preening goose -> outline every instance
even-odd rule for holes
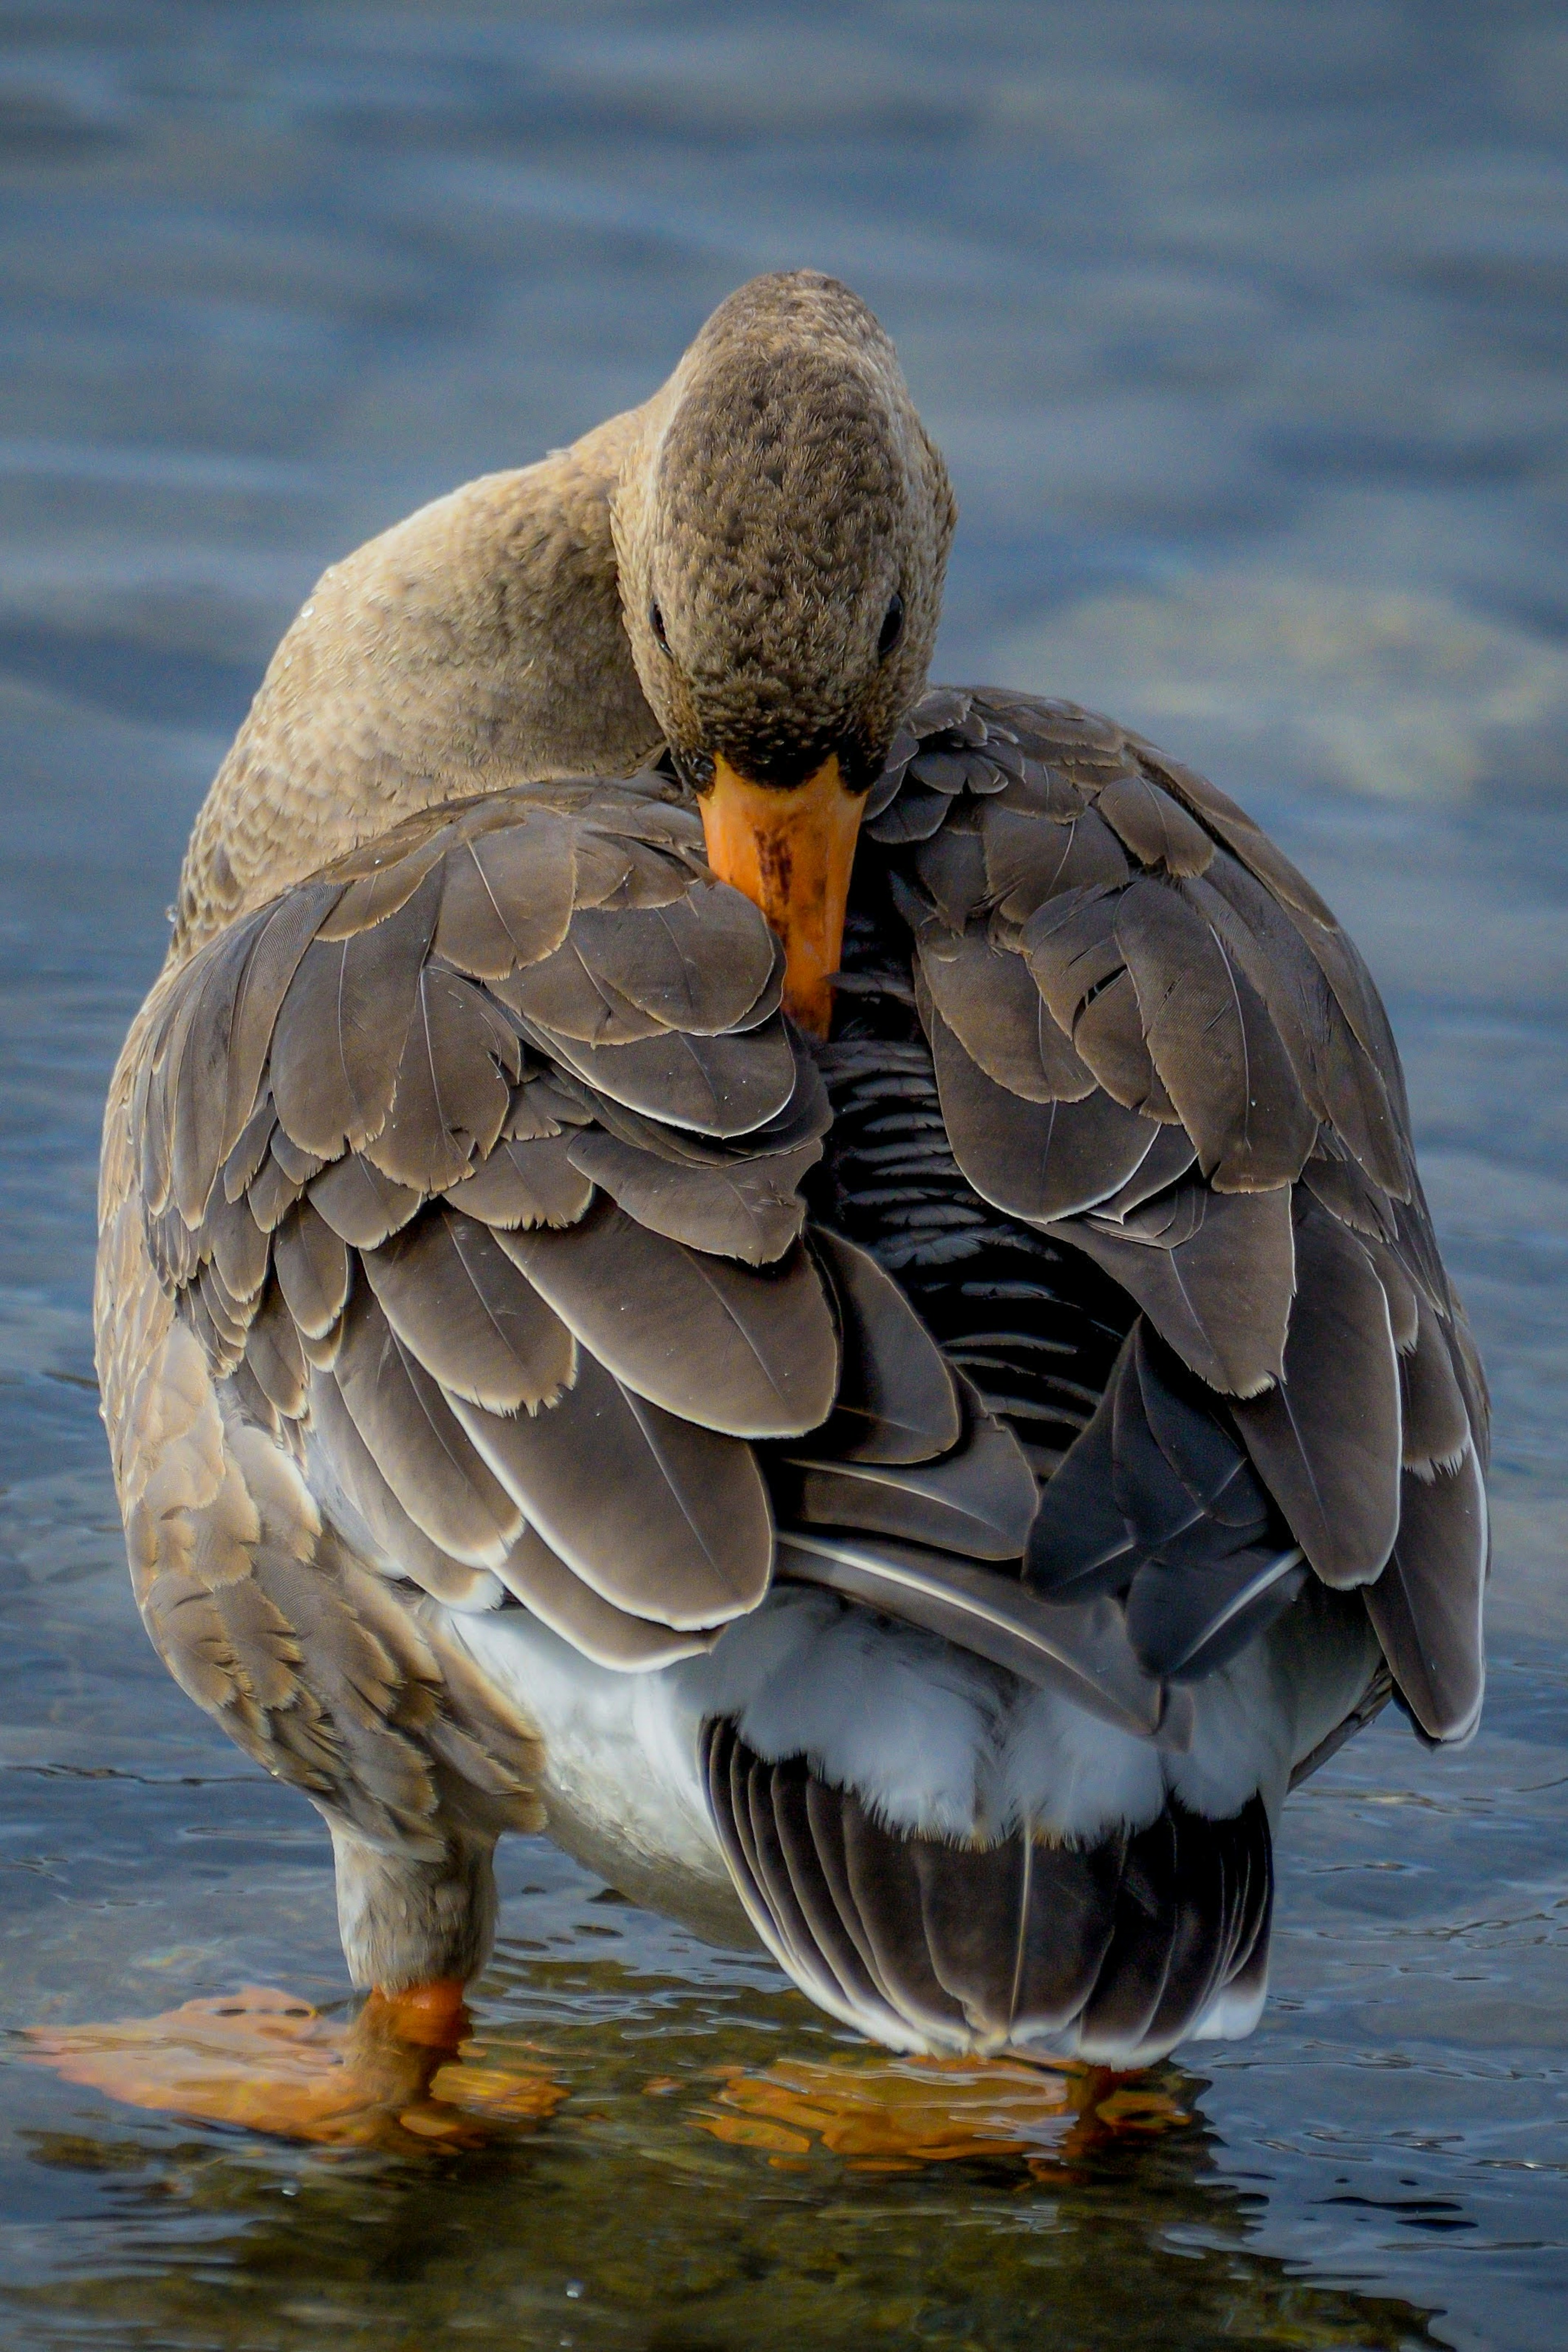
[[[1309,884],[1222,793],[1120,726],[1059,700],[925,685],[956,507],[882,330],[843,286],[803,272],[758,279],[722,305],[656,396],[543,463],[455,491],[330,570],[290,627],[193,830],[167,962],[120,1055],[105,1119],[97,1313],[101,1383],[138,1604],[170,1671],[261,1765],[307,1792],[330,1827],[349,1968],[394,2017],[453,2014],[490,1948],[497,1835],[541,1825],[626,1892],[721,1936],[757,1936],[820,2006],[894,2050],[1071,2054],[1134,2066],[1191,2035],[1248,2032],[1264,1997],[1274,1822],[1287,1790],[1394,1692],[1425,1739],[1463,1738],[1481,1706],[1486,1391],[1422,1202],[1397,1053],[1366,968]]]

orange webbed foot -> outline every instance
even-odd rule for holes
[[[440,1983],[390,1996],[373,1992],[356,2016],[340,2019],[273,1988],[247,1987],[232,1995],[193,2000],[156,2017],[72,2028],[31,2030],[29,2055],[66,2078],[142,2108],[320,2145],[413,2148],[417,2144],[476,2145],[497,2127],[544,2119],[567,2095],[546,2073],[492,2067],[468,2037],[469,2021],[460,1985]]]
[[[820,2063],[782,2059],[760,2074],[725,2068],[716,2104],[694,2117],[699,2126],[727,2144],[757,2147],[779,2168],[793,2168],[825,2152],[859,2172],[904,2172],[937,2163],[980,2160],[1018,2162],[1035,2174],[1058,2171],[1124,2129],[1157,2130],[1187,2119],[1166,2095],[1078,2062],[1028,2063],[1009,2058],[876,2056]]]

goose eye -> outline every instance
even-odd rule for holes
[[[896,646],[903,634],[904,609],[902,596],[895,593],[891,600],[884,615],[878,641],[877,652],[879,659],[885,659]]]
[[[664,619],[659,604],[655,601],[649,607],[649,624],[658,647],[667,657],[671,653],[671,648],[666,635]]]

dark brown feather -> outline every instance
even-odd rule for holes
[[[1178,1116],[1145,1043],[1142,1016],[1132,974],[1124,969],[1104,983],[1081,1011],[1073,1034],[1073,1045],[1095,1078],[1115,1102],[1166,1125],[1179,1125]]]
[[[998,951],[981,925],[957,934],[938,924],[927,924],[917,936],[922,973],[937,1011],[976,1065],[1001,1087],[1029,1102],[1081,1101],[1093,1091],[1095,1076],[1054,1022],[1021,955]]]
[[[1416,1348],[1398,1359],[1404,1467],[1419,1475],[1457,1471],[1471,1433],[1468,1412],[1443,1328],[1434,1309],[1422,1298],[1418,1310],[1418,1331]]]
[[[951,931],[961,932],[968,922],[991,901],[983,840],[977,829],[953,817],[930,840],[917,848],[914,863],[921,886],[929,896],[943,924]]]
[[[1375,1578],[1389,1554],[1399,1521],[1400,1403],[1398,1373],[1385,1294],[1360,1242],[1314,1204],[1296,1221],[1297,1291],[1278,1390],[1236,1408],[1236,1421],[1254,1461],[1312,1563],[1325,1582],[1343,1589]]]
[[[1385,1077],[1360,1044],[1291,913],[1237,860],[1221,853],[1202,878],[1187,886],[1186,896],[1219,935],[1268,1006],[1311,1108],[1318,1118],[1329,1122],[1374,1182],[1403,1195],[1408,1188],[1408,1154],[1401,1149]]]
[[[1427,1479],[1407,1471],[1402,1479],[1399,1535],[1388,1565],[1365,1595],[1368,1613],[1401,1694],[1422,1729],[1430,1739],[1448,1741],[1468,1737],[1479,1717],[1484,1688],[1482,1606],[1489,1548],[1485,1490],[1473,1450],[1468,1450],[1458,1470]]]
[[[1129,881],[1132,870],[1123,848],[1097,814],[1082,810],[1066,824],[1019,809],[1011,793],[987,806],[980,824],[988,895],[1005,919],[1023,924],[1050,898],[1078,888],[1117,887]]]
[[[1028,1103],[988,1076],[969,1056],[935,1007],[928,1024],[943,1113],[957,1162],[976,1192],[1003,1212],[1037,1223],[1067,1218],[1102,1200],[1125,1183],[1152,1148],[1158,1128],[1096,1091],[1080,1102]]]
[[[1261,999],[1216,931],[1176,890],[1151,879],[1134,882],[1116,903],[1116,936],[1132,974],[1150,1055],[1197,1151],[1201,1170],[1220,1192],[1261,1192],[1295,1180],[1312,1145],[1318,1123],[1304,1102],[1289,1056]]]
[[[1286,1191],[1223,1195],[1195,1186],[1181,1188],[1183,1216],[1174,1231],[1186,1238],[1134,1239],[1132,1218],[1121,1229],[1083,1219],[1061,1226],[1061,1237],[1082,1249],[1129,1292],[1157,1329],[1199,1378],[1226,1395],[1255,1396],[1281,1373],[1295,1279],[1290,1197]],[[1155,1215],[1155,1202],[1134,1213],[1145,1221]]]
[[[893,1464],[926,1462],[957,1445],[967,1427],[954,1373],[900,1287],[870,1254],[823,1227],[813,1228],[810,1247],[831,1282],[840,1330],[841,1363],[833,1412],[818,1434],[815,1451],[836,1461]]]

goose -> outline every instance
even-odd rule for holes
[[[163,969],[131,1027],[110,1087],[101,1160],[97,1362],[137,1606],[172,1675],[260,1767],[309,1798],[331,1833],[343,1953],[385,2039],[449,2050],[495,1936],[497,1837],[541,1828],[616,1888],[719,1941],[762,1947],[819,2010],[887,2051],[1140,2068],[1188,2038],[1250,2032],[1267,1989],[1274,1832],[1286,1793],[1393,1698],[1428,1745],[1467,1738],[1482,1705],[1488,1407],[1482,1371],[1423,1202],[1397,1047],[1368,970],[1314,889],[1231,799],[1125,727],[1057,698],[927,682],[956,504],[882,327],[843,284],[807,269],[759,278],[723,302],[655,395],[540,462],[457,488],[328,570],[287,631],[193,826]],[[178,2104],[151,2027],[77,2064],[126,2097]],[[276,2045],[276,2000],[256,2009],[256,2053]]]

